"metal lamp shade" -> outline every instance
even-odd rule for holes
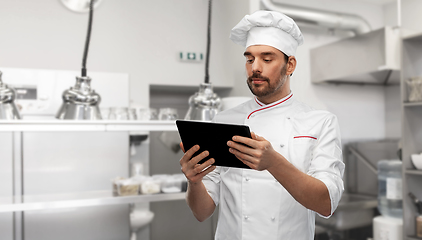
[[[185,117],[185,121],[186,120],[211,121],[214,117],[220,110],[221,103],[221,99],[213,91],[212,85],[209,83],[201,83],[200,87],[198,92],[193,95],[189,99],[189,109]]]
[[[61,0],[61,1],[66,7],[72,11],[77,12],[83,13],[84,12],[88,12],[89,10],[90,0]],[[94,8],[98,7],[98,5],[104,0],[94,0],[93,4]]]
[[[21,119],[19,112],[16,106],[14,101],[16,97],[16,94],[14,89],[8,86],[2,82],[2,72],[0,72],[0,120],[10,120]]]
[[[100,95],[96,93],[91,88],[90,83],[92,78],[86,77],[76,77],[76,82],[75,86],[69,89],[64,91],[62,95],[63,103],[56,116],[56,118],[60,119],[73,120],[100,120],[102,119],[100,111],[99,106],[101,99]]]

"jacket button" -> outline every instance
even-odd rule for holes
[[[280,144],[280,147],[284,148],[282,147],[286,146],[284,144]]]
[[[248,181],[251,179],[248,177],[246,177],[245,180]]]
[[[244,216],[244,219],[247,220],[250,218],[248,216]]]
[[[275,217],[274,216],[270,218],[272,219],[270,220],[275,221]]]

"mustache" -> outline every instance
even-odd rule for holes
[[[269,78],[266,77],[261,75],[262,74],[257,73],[253,73],[249,78],[248,76],[248,81],[251,82],[252,82],[252,79],[255,78],[259,78],[265,81],[269,82]]]

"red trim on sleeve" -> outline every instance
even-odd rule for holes
[[[308,136],[295,136],[294,139],[299,138],[309,138],[317,140],[317,138],[316,137]]]

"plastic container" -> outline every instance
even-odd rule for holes
[[[139,181],[138,181],[135,179],[118,179],[113,182],[113,195],[121,196],[125,196],[138,195],[139,193],[139,185],[140,187]]]
[[[156,179],[151,178],[153,177],[148,177],[141,183],[140,190],[141,194],[156,194],[161,192],[161,181]]]
[[[402,203],[402,162],[399,160],[382,160],[378,162],[378,209],[383,216],[388,217],[398,218],[402,218],[403,214]]]
[[[173,176],[168,176],[167,178],[162,181],[161,187],[161,191],[164,193],[174,193],[181,192],[182,190],[182,183],[181,179],[178,178]]]
[[[417,237],[422,238],[422,215],[421,215],[417,217],[416,220],[416,233]]]

